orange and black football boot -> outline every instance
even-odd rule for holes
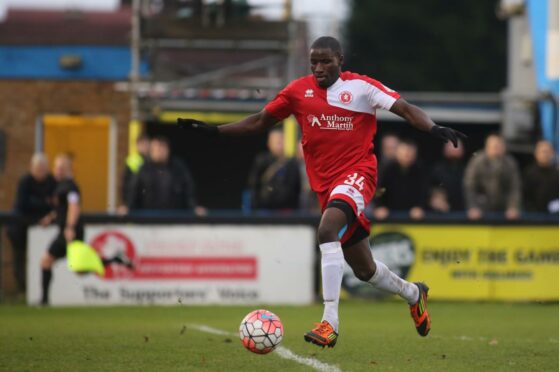
[[[417,303],[410,306],[410,312],[415,324],[416,330],[420,336],[427,336],[430,330],[431,326],[431,322],[430,317],[427,310],[427,302],[429,287],[425,283],[419,282],[413,283],[418,287],[419,291],[419,299]]]
[[[330,348],[334,347],[336,344],[338,336],[333,327],[325,320],[320,323],[316,324],[316,327],[312,330],[305,333],[304,337],[305,341],[309,342],[322,347],[328,346]]]

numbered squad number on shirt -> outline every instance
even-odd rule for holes
[[[347,176],[349,177],[344,181],[344,184],[357,187],[360,191],[362,191],[364,187],[364,176],[360,176],[360,178],[358,173],[354,173]]]

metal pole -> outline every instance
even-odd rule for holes
[[[138,84],[140,80],[140,40],[141,36],[140,31],[140,12],[141,0],[132,0],[132,7],[131,34],[131,46],[130,44],[131,54],[130,89],[130,114],[129,133],[128,137],[129,141],[129,146],[128,153],[132,154],[137,152],[136,145],[136,140],[141,131],[138,94]]]
[[[287,48],[288,62],[287,69],[286,84],[296,78],[296,61],[297,29],[297,25],[293,17],[293,4],[291,0],[286,0],[284,14],[288,23],[288,39]]]
[[[139,119],[137,90],[137,86],[140,76],[139,68],[140,64],[140,6],[141,0],[133,0],[132,3],[131,37],[131,65],[130,78],[131,88],[130,92],[131,118],[132,121]]]
[[[286,0],[284,10],[284,14],[288,23],[287,64],[286,84],[295,79],[297,75],[296,69],[297,47],[297,25],[293,15],[293,4],[292,0]],[[284,121],[284,154],[288,157],[293,157],[296,153],[298,138],[298,129],[297,124],[293,116],[291,116]]]

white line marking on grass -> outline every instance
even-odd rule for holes
[[[301,356],[282,346],[278,346],[275,350],[275,354],[284,359],[290,360],[310,367],[322,372],[341,372],[341,369],[336,366],[334,366],[311,357],[307,357]],[[235,335],[229,332],[219,329],[211,327],[206,325],[201,325],[195,324],[189,326],[199,331],[216,335],[234,337]]]
[[[342,372],[338,367],[325,363],[313,358],[300,356],[294,353],[290,350],[284,347],[280,346],[276,348],[276,354],[285,359],[292,360],[302,364],[306,365],[315,369],[319,371],[328,372]]]
[[[191,327],[199,331],[212,334],[226,336],[232,336],[232,334],[228,332],[218,329],[214,328],[204,325],[191,325]]]

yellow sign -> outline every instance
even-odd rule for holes
[[[424,281],[430,285],[431,289],[429,294],[431,298],[454,300],[512,300],[517,301],[532,300],[559,300],[559,286],[556,281],[559,276],[559,227],[549,226],[489,226],[467,225],[398,225],[380,224],[373,227],[372,232],[373,255],[378,259],[385,262],[410,281]]]

